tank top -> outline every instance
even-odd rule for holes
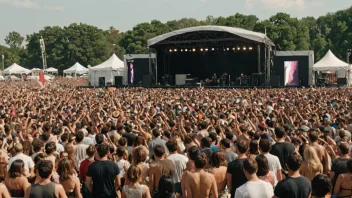
[[[35,184],[34,183],[31,187],[30,198],[39,198],[37,197],[46,198],[56,198],[55,188],[55,184],[52,182],[49,183],[45,185]]]
[[[125,185],[123,188],[124,192],[125,192],[126,198],[142,198],[143,190],[143,188],[146,186],[144,185],[140,185],[136,188],[132,190],[127,186],[129,185]]]

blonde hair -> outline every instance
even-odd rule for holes
[[[322,166],[317,154],[317,153],[313,147],[309,146],[305,148],[304,151],[303,156],[304,154],[304,162],[309,170],[318,171],[321,167]]]

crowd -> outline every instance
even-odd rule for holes
[[[351,148],[352,116],[352,89],[347,88],[273,89],[170,89],[124,88],[113,90],[76,88],[81,80],[66,80],[62,78],[57,78],[44,87],[35,82],[14,82],[0,83],[0,197],[52,198],[56,197],[113,198],[119,197],[128,198],[173,198],[178,197],[193,198],[263,198],[352,197],[352,171]]]

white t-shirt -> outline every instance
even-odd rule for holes
[[[272,185],[269,183],[261,180],[257,180],[259,181],[253,182],[249,181],[244,184],[238,188],[236,190],[235,194],[235,198],[272,198],[274,195],[274,191]]]
[[[173,154],[169,155],[167,159],[172,160],[175,168],[174,181],[176,183],[180,183],[181,181],[182,175],[185,169],[186,169],[186,165],[188,161],[188,158],[186,156],[176,153],[177,154]]]
[[[274,176],[274,186],[276,186],[278,182],[277,179],[277,170],[283,169],[282,168],[278,157],[269,153],[263,155],[267,158],[269,166],[269,169],[273,172]]]
[[[29,169],[34,168],[35,165],[31,157],[28,156],[22,153],[20,153],[15,156],[11,158],[10,159],[8,162],[8,169],[10,169],[11,165],[15,160],[19,159],[23,161],[24,163],[24,167],[26,176],[28,177],[30,176],[29,171]]]
[[[87,158],[88,157],[86,153],[86,150],[89,146],[90,145],[86,145],[82,143],[75,145],[74,148],[74,152],[76,163],[77,168],[79,169],[80,167],[81,162]]]

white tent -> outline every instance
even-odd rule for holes
[[[313,65],[313,70],[316,71],[332,71],[345,70],[349,70],[349,64],[339,59],[329,50],[323,58],[319,61]]]
[[[51,67],[45,70],[46,72],[57,73],[58,71],[58,69]]]
[[[0,81],[5,81],[5,80],[4,76],[0,76]]]
[[[118,82],[115,82],[115,77],[122,77],[122,84],[127,84],[127,75],[128,77],[127,71],[128,71],[125,67],[124,62],[117,57],[114,53],[108,60],[102,63],[101,64],[90,68],[89,77],[89,79],[90,85],[95,86],[102,86],[102,85],[106,86],[108,83],[112,85],[118,84]],[[99,84],[99,80],[100,78],[100,82]]]
[[[35,68],[31,69],[31,71],[40,71],[42,70],[38,68]]]
[[[77,62],[76,62],[73,66],[68,69],[64,70],[64,74],[72,74],[76,75],[77,74],[84,74],[89,72],[89,70]]]
[[[18,64],[14,63],[3,71],[3,74],[26,74],[30,73],[30,70],[20,66]]]

